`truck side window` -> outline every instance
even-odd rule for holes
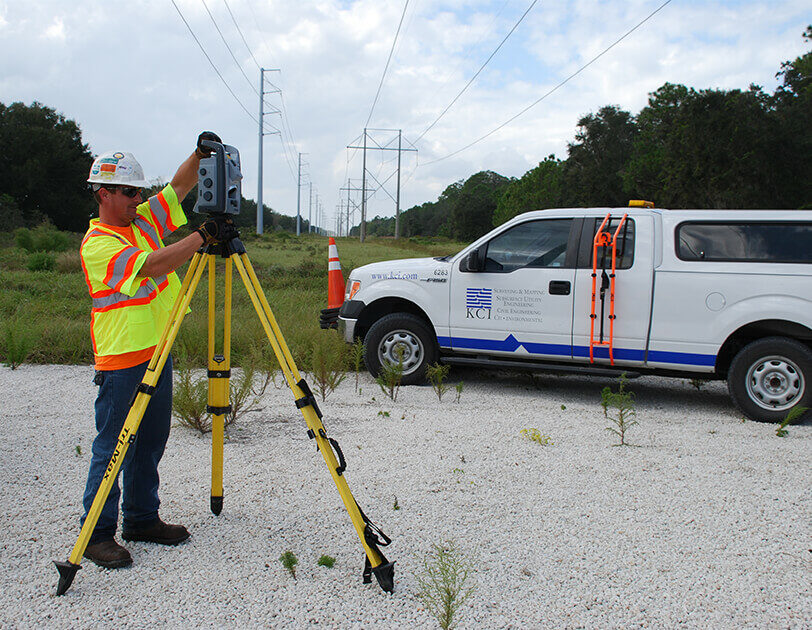
[[[754,262],[812,263],[812,224],[808,223],[778,222],[762,223],[744,222],[687,222],[679,225],[677,229],[677,254],[680,259],[688,261]]]
[[[635,223],[633,219],[627,218],[618,235],[616,255],[616,269],[628,269],[632,267],[634,256],[635,230]],[[588,267],[592,268],[593,239],[604,218],[596,218],[592,220],[587,219],[585,231],[589,230],[586,226],[592,224],[589,243],[589,252]],[[599,247],[598,252],[598,268],[611,268],[611,247]],[[613,236],[622,217],[618,216],[613,216],[603,230]]]
[[[551,219],[525,222],[515,226],[493,238],[488,244],[484,271],[489,272],[506,273],[522,268],[543,268],[564,266],[572,223],[572,219]]]

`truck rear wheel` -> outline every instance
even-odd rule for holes
[[[411,314],[405,313],[394,313],[383,317],[373,324],[365,338],[365,364],[372,375],[377,376],[383,362],[396,363],[402,359],[403,369],[402,384],[416,384],[425,382],[426,367],[437,361],[438,349],[435,336],[423,320]]]
[[[802,343],[786,337],[767,337],[748,344],[733,358],[728,374],[728,390],[736,406],[749,418],[756,421],[781,422],[794,406],[812,407],[812,351]],[[807,411],[804,417],[809,417],[812,412]]]

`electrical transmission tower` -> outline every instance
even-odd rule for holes
[[[270,135],[281,134],[279,130],[273,131],[265,131],[264,124],[264,116],[268,114],[272,115],[281,114],[281,110],[269,105],[271,111],[265,112],[265,108],[264,95],[274,93],[281,93],[280,89],[269,82],[270,90],[265,91],[265,81],[264,76],[266,72],[279,72],[279,69],[268,69],[260,68],[259,112],[259,138],[258,161],[258,182],[256,230],[258,235],[263,234],[264,227],[263,224],[263,152],[263,140],[265,135]]]
[[[363,150],[362,170],[360,242],[364,242],[366,234],[366,210],[367,190],[366,183],[368,175],[378,186],[373,190],[373,194],[382,189],[395,203],[396,210],[394,238],[399,239],[400,190],[401,174],[401,156],[403,152],[417,152],[416,148],[410,143],[411,148],[402,148],[402,130],[386,129],[376,129],[364,128],[362,146],[348,146],[347,149],[359,149]],[[368,171],[366,164],[367,150],[398,151],[396,170],[381,182],[373,174]],[[396,197],[394,199],[384,186],[395,173],[397,177]],[[398,134],[382,145],[374,136],[384,133],[396,133]],[[390,146],[397,139],[397,147]],[[372,147],[368,145],[368,139],[372,143]]]
[[[352,182],[357,180],[348,179],[347,187],[340,188],[340,192],[347,191],[347,203],[346,226],[346,235],[350,237],[350,230],[351,220],[354,222],[355,213],[360,207],[358,203],[353,199],[351,197],[351,193],[362,191],[363,189],[359,187],[353,187]]]

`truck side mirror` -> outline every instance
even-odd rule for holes
[[[483,246],[472,251],[462,259],[460,266],[460,270],[464,272],[481,272],[484,268],[484,257],[485,251]]]

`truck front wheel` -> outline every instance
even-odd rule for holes
[[[749,418],[756,421],[781,422],[794,406],[812,407],[812,351],[802,343],[786,337],[766,337],[746,345],[733,359],[728,374],[728,387],[730,395],[737,407]],[[805,417],[811,414],[807,410]]]
[[[372,376],[378,376],[382,364],[386,362],[395,364],[402,360],[403,368],[402,384],[416,384],[425,382],[426,367],[437,361],[438,349],[435,335],[421,319],[409,313],[394,313],[383,317],[373,324],[365,337],[365,363]]]

